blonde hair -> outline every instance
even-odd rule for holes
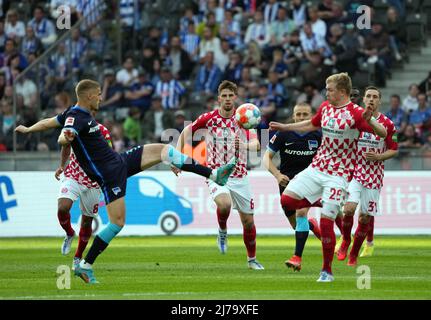
[[[348,74],[349,73],[337,73],[339,74],[334,74],[330,76],[326,79],[326,84],[331,83],[329,82],[335,83],[337,91],[338,90],[343,90],[345,91],[347,96],[351,96],[350,95],[352,88],[352,83],[351,79]]]
[[[76,95],[78,98],[83,97],[83,95],[89,91],[89,90],[98,89],[100,88],[100,84],[97,82],[93,80],[87,79],[83,79],[85,80],[81,80],[77,85],[75,89]]]

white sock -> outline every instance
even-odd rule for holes
[[[84,259],[82,260],[81,260],[79,265],[80,265],[81,268],[86,269],[92,269],[92,264],[86,263]]]
[[[212,169],[211,175],[210,175],[209,179],[215,181],[215,180],[217,176],[217,169]]]
[[[256,260],[256,257],[248,257],[247,260],[248,258],[248,262],[255,260]]]

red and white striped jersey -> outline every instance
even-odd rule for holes
[[[365,159],[365,152],[374,152],[380,154],[388,150],[398,150],[397,137],[397,133],[394,125],[392,121],[384,115],[380,114],[377,120],[380,123],[387,129],[387,137],[384,139],[371,133],[363,132],[360,135],[358,143],[357,162],[353,177],[366,188],[373,189],[381,189],[383,185],[384,169],[384,161],[370,161]]]
[[[238,135],[240,139],[243,143],[248,143],[249,140],[257,138],[257,135],[254,130],[245,130],[238,125],[235,119],[235,111],[231,118],[225,118],[221,116],[218,109],[204,114],[192,123],[192,131],[194,139],[198,139],[203,136],[206,137],[207,153],[207,162],[210,168],[215,169],[227,163],[231,158],[235,156],[235,137]],[[247,175],[246,165],[247,165],[247,150],[240,150],[236,167],[231,176],[234,178],[240,178]],[[203,129],[206,131],[201,131],[198,129]]]
[[[80,184],[88,188],[92,189],[96,188],[100,188],[99,184],[93,181],[88,177],[79,164],[77,160],[75,155],[72,150],[70,155],[69,162],[64,171],[64,175],[65,177],[73,179]],[[102,124],[98,123],[99,128],[101,133],[106,140],[108,144],[112,147],[112,142],[109,130],[105,127]]]
[[[322,141],[321,145],[312,161],[312,167],[327,174],[345,177],[349,181],[351,180],[356,163],[357,144],[360,131],[373,132],[373,130],[366,121],[362,118],[363,108],[351,102],[341,107],[336,108],[326,101],[321,104],[321,105],[315,116],[310,120],[314,126],[322,128]]]

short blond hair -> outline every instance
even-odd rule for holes
[[[348,74],[349,73],[343,73],[333,74],[326,79],[326,84],[331,83],[329,82],[335,83],[337,91],[338,90],[344,90],[349,97],[352,89],[352,83],[351,79]]]
[[[81,80],[77,85],[75,89],[76,95],[79,99],[81,97],[90,90],[98,89],[100,88],[100,84],[97,82],[93,80],[87,79],[83,79],[85,80]]]

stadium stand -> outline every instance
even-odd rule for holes
[[[149,132],[146,119],[153,119],[152,113],[159,112],[158,100],[162,103],[165,125],[175,119],[175,112],[182,111],[186,120],[193,120],[200,114],[210,109],[218,83],[224,79],[232,79],[239,84],[242,99],[252,101],[263,109],[274,104],[274,111],[267,114],[261,129],[265,129],[269,121],[275,119],[284,121],[290,114],[296,101],[308,101],[315,106],[324,96],[324,78],[331,73],[346,71],[351,75],[355,86],[363,89],[366,85],[376,85],[383,89],[383,112],[389,112],[391,95],[398,94],[403,102],[411,84],[418,83],[420,92],[425,94],[426,111],[431,101],[428,71],[423,66],[431,61],[430,32],[431,1],[427,0],[384,0],[366,1],[344,0],[241,1],[105,0],[27,1],[3,1],[0,22],[0,151],[38,151],[45,153],[58,151],[56,133],[28,136],[14,136],[13,131],[16,124],[31,124],[39,118],[53,116],[75,101],[73,88],[79,79],[86,77],[98,80],[102,85],[104,102],[98,117],[113,133],[114,138],[120,149],[142,143],[161,140],[158,132]],[[358,29],[356,8],[361,4],[371,6],[371,23],[369,29]],[[57,28],[59,4],[71,6],[71,30]],[[431,113],[425,112],[418,117],[424,120],[420,130],[415,130],[422,144],[429,142]],[[132,123],[140,125],[142,134],[129,138],[127,132]],[[266,91],[267,99],[259,98],[259,91]]]

